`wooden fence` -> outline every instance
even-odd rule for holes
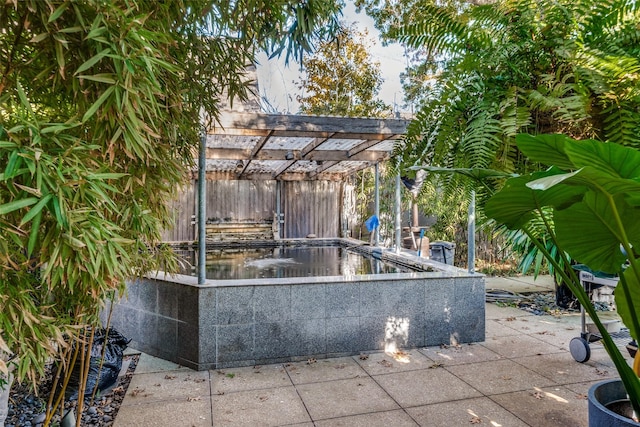
[[[349,228],[351,224],[342,223],[348,219],[354,218],[354,213],[344,212],[345,185],[342,181],[281,181],[281,204],[280,211],[283,215],[284,222],[281,233],[281,238],[302,238],[312,234],[318,237],[339,237],[343,228]],[[277,184],[275,180],[208,180],[206,196],[207,208],[207,224],[241,223],[272,223],[277,211]],[[164,241],[196,241],[197,183],[194,179],[191,184],[182,190],[177,200],[173,203],[172,208],[175,213],[175,228],[164,233]],[[354,203],[347,202],[346,207],[350,210]]]

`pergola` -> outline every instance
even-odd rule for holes
[[[209,179],[341,180],[357,171],[388,159],[397,143],[406,131],[408,120],[391,119],[356,118],[227,112],[222,114],[218,123],[207,131],[206,146],[206,170]]]
[[[221,114],[217,123],[205,131],[200,143],[198,175],[198,236],[205,236],[206,206],[203,202],[206,191],[206,180],[252,179],[257,180],[343,180],[357,171],[375,165],[375,214],[379,216],[379,180],[378,163],[391,157],[394,147],[406,132],[409,121],[402,119],[386,119],[266,114],[254,112],[234,112],[228,111]],[[396,248],[400,249],[400,177],[396,176]],[[199,264],[205,265],[206,241],[199,237]],[[205,270],[199,269],[199,283],[205,283]],[[379,237],[376,228],[375,245]]]

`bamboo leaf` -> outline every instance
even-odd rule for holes
[[[95,174],[91,174],[87,175],[87,179],[94,180],[92,179],[101,180],[114,179],[118,179],[125,176],[127,176],[130,174],[122,173],[93,173]]]
[[[40,230],[39,230],[42,217],[42,211],[40,210],[33,220],[29,237],[27,248],[27,257],[31,257],[38,241],[40,236]]]
[[[90,68],[109,54],[110,50],[111,49],[105,49],[86,61],[78,68],[74,74],[75,75],[77,75],[82,72]],[[86,78],[88,77],[87,76],[81,76],[79,77]]]
[[[85,122],[95,114],[100,107],[109,97],[114,90],[115,86],[110,86],[94,103],[84,115],[82,121]]]
[[[34,197],[29,197],[29,198],[17,200],[15,201],[0,205],[0,215],[5,215],[12,212],[32,205],[38,202],[39,199]]]
[[[113,84],[111,85],[116,84],[116,80],[112,77],[114,75],[110,74],[97,74],[95,75],[79,75],[78,78],[94,81],[102,83]]]
[[[20,223],[20,226],[22,226],[41,213],[42,210],[53,196],[50,194],[45,195],[36,205],[32,207],[29,211],[23,218]]]
[[[65,2],[55,10],[54,11],[50,16],[48,20],[48,24],[58,19],[65,11],[68,7],[69,6],[69,2]]]

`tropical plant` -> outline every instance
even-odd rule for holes
[[[369,50],[371,42],[366,31],[358,31],[354,24],[348,26],[343,22],[341,27],[332,39],[320,43],[315,51],[306,55],[303,59],[305,77],[298,82],[299,88],[304,95],[298,96],[300,107],[300,113],[314,115],[331,115],[349,117],[382,117],[391,115],[391,108],[377,97],[382,81],[379,63],[372,60]]]
[[[572,259],[587,266],[590,270],[619,275],[619,281],[615,291],[615,302],[619,314],[634,340],[640,339],[640,255],[637,250],[640,245],[640,224],[637,220],[640,214],[640,150],[612,143],[593,140],[575,140],[563,135],[549,135],[533,136],[524,134],[517,137],[518,148],[533,161],[552,166],[546,170],[508,179],[503,188],[487,201],[485,211],[487,215],[510,229],[523,231],[527,235],[563,279],[598,328],[607,351],[613,361],[632,403],[636,413],[640,413],[640,380],[637,375],[640,357],[636,358],[633,372],[600,319],[578,277],[575,270],[562,267],[532,226],[532,222],[541,221],[547,234],[559,251],[559,256],[567,266]]]
[[[70,360],[71,339],[90,340],[105,298],[123,290],[124,281],[172,260],[166,248],[158,245],[162,230],[170,226],[169,204],[179,184],[188,179],[202,126],[202,117],[215,121],[221,97],[246,97],[245,67],[260,49],[297,56],[310,47],[315,38],[335,27],[338,2],[332,0],[219,2],[211,0],[142,1],[103,1],[13,0],[0,5],[0,201],[0,350],[18,354],[17,379],[36,381],[50,358]],[[0,371],[6,371],[5,360],[0,358]]]
[[[640,33],[636,24],[640,18],[640,8],[637,2],[629,0],[609,0],[596,4],[587,0],[570,1],[504,0],[482,5],[471,4],[476,2],[446,2],[415,7],[415,2],[408,0],[395,5],[408,4],[412,11],[411,19],[400,21],[392,8],[380,8],[378,12],[388,38],[402,42],[415,50],[415,61],[407,72],[413,76],[407,91],[421,96],[416,117],[410,126],[406,143],[398,147],[397,154],[402,156],[403,167],[419,164],[451,168],[492,168],[511,173],[524,173],[538,169],[539,165],[523,156],[514,143],[516,134],[526,132],[534,134],[561,132],[576,138],[595,138],[640,148],[640,100],[637,81],[640,76]],[[478,188],[479,216],[481,220],[483,200],[503,184],[496,179],[489,189]],[[448,190],[470,184],[456,175],[439,182]],[[524,245],[525,253],[539,259],[529,245]],[[373,0],[365,3],[393,3]]]

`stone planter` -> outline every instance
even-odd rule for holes
[[[634,421],[627,416],[621,415],[607,408],[607,406],[614,402],[621,402],[628,401],[627,394],[624,388],[623,383],[619,380],[607,380],[596,384],[591,387],[588,394],[589,427],[600,427],[604,426],[611,427],[628,427],[630,426],[639,427],[640,423]]]

